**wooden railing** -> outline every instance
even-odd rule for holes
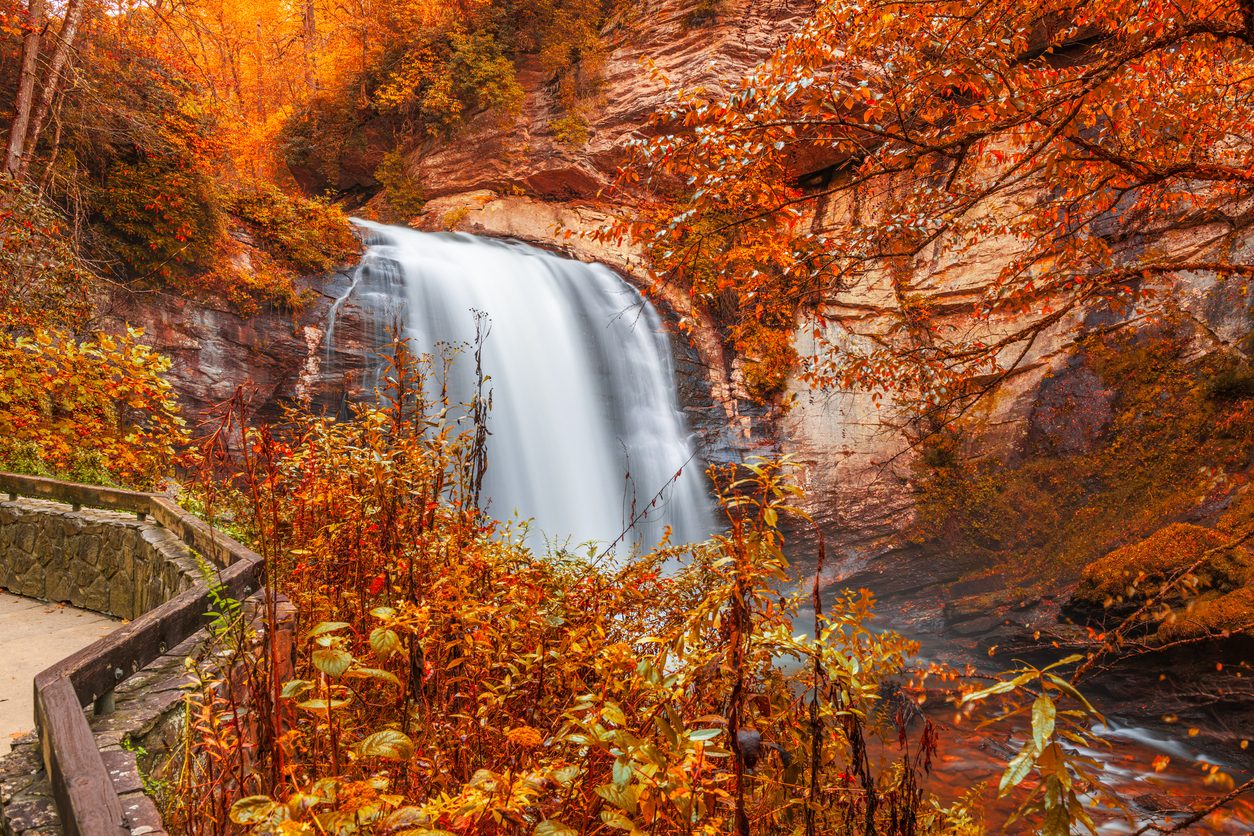
[[[83,708],[106,698],[121,682],[206,626],[211,605],[209,585],[202,583],[174,597],[37,675],[34,682],[35,717],[43,758],[64,831],[69,836],[129,836],[134,823],[127,822],[122,803],[96,744]],[[149,516],[218,568],[218,587],[224,596],[241,599],[260,589],[264,568],[261,556],[185,511],[165,496],[63,482],[44,478],[0,473],[0,494],[54,500],[77,508],[88,507],[135,513],[142,519]]]

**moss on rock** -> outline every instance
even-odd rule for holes
[[[1178,577],[1183,579],[1178,589],[1167,593],[1167,602],[1179,601],[1199,591],[1229,592],[1242,586],[1254,576],[1254,561],[1243,548],[1228,546],[1232,538],[1219,531],[1187,523],[1174,523],[1159,530],[1146,539],[1124,546],[1089,564],[1082,572],[1079,587],[1071,600],[1074,605],[1089,607],[1116,607],[1124,603],[1137,605],[1162,591],[1163,583]]]
[[[1193,351],[1194,333],[1186,322],[1138,331],[1095,335],[1081,341],[1075,361],[1060,372],[1055,397],[1080,402],[1097,390],[1106,393],[1101,421],[1085,428],[1086,445],[1068,445],[1051,440],[1051,423],[1026,439],[1022,448],[1003,458],[970,458],[959,451],[976,448],[984,428],[975,420],[964,420],[924,449],[918,472],[918,513],[911,535],[915,544],[931,552],[952,556],[963,568],[963,579],[995,574],[1007,585],[1055,587],[1079,579],[1087,567],[1112,556],[1120,547],[1150,539],[1169,522],[1189,522],[1197,530],[1237,531],[1254,526],[1254,491],[1246,491],[1254,464],[1254,399],[1227,385],[1222,398],[1216,397],[1210,382],[1233,363],[1219,352],[1198,358]],[[1080,376],[1081,388],[1062,386],[1064,375]],[[1096,604],[1104,602],[1109,590],[1105,585]],[[1135,558],[1135,548],[1118,559]]]
[[[1247,584],[1225,594],[1202,597],[1175,611],[1158,628],[1158,637],[1164,641],[1178,641],[1208,637],[1223,638],[1239,635],[1254,637],[1254,585]]]

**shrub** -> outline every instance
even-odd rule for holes
[[[425,37],[405,45],[393,68],[385,72],[372,100],[377,110],[397,116],[405,123],[420,128],[430,135],[446,135],[461,125],[469,113],[488,110],[507,115],[517,114],[524,98],[513,64],[505,55],[498,41],[488,33],[465,33],[456,31],[448,34],[427,33]]]
[[[759,402],[766,402],[778,396],[785,388],[798,359],[792,329],[787,327],[767,327],[753,322],[737,329],[735,344],[738,352],[743,359],[743,377],[749,396]]]
[[[39,327],[70,327],[84,320],[89,309],[88,288],[93,276],[80,258],[59,215],[25,186],[0,174],[0,326],[0,331],[26,331]]]
[[[194,168],[146,159],[135,163],[120,161],[111,166],[104,182],[92,190],[92,200],[98,220],[96,231],[105,237],[109,248],[121,257],[126,275],[132,278],[161,280],[176,284],[191,276],[209,269],[214,263],[226,231],[226,219],[220,208],[220,197],[213,179]]]
[[[396,149],[384,155],[383,160],[375,170],[374,175],[382,186],[382,197],[389,214],[398,220],[405,221],[422,213],[425,203],[421,187],[410,175],[407,169],[404,155]]]
[[[444,228],[449,231],[457,230],[470,215],[471,209],[466,206],[460,206],[449,210],[442,215],[441,222]]]
[[[697,0],[693,7],[684,17],[684,22],[687,27],[692,29],[710,26],[717,22],[724,10],[724,0]]]
[[[294,719],[263,734],[282,745],[254,751],[248,774],[222,782],[239,739],[213,731],[231,727],[227,705],[216,708],[210,688],[192,698],[191,712],[209,738],[195,737],[172,819],[192,832],[226,832],[225,817],[253,832],[342,832],[385,833],[404,828],[471,833],[534,832],[557,834],[611,828],[662,834],[727,832],[738,816],[750,817],[763,832],[791,832],[811,819],[817,833],[920,813],[921,795],[913,788],[931,732],[916,746],[911,734],[901,758],[877,773],[866,756],[868,738],[884,733],[896,749],[907,731],[875,706],[888,679],[900,673],[915,645],[894,634],[869,629],[871,598],[866,592],[840,595],[803,637],[792,629],[799,599],[783,592],[786,565],[778,526],[795,494],[783,465],[751,462],[738,478],[718,472],[729,532],[704,545],[666,547],[607,567],[574,554],[536,555],[511,530],[483,517],[475,505],[480,433],[451,418],[447,403],[422,404],[420,392],[440,391],[436,361],[416,376],[397,364],[389,407],[363,407],[345,423],[294,415],[285,427],[254,431],[237,465],[251,498],[253,538],[267,558],[271,582],[294,602],[303,634],[295,680],[254,689],[256,700],[250,716]],[[811,804],[788,803],[811,793]]]
[[[345,265],[360,252],[359,243],[343,213],[326,201],[287,195],[272,184],[257,181],[237,186],[231,190],[227,203],[228,210],[248,225],[256,237],[257,243],[284,266],[302,274],[324,273]]]
[[[36,331],[31,337],[12,337],[0,331],[0,469],[14,469],[84,481],[115,483],[151,489],[172,473],[178,453],[187,440],[174,392],[164,376],[171,362],[141,343],[142,332],[130,329],[120,337],[103,334],[81,342],[61,332]]]
[[[579,147],[587,143],[590,137],[589,127],[586,119],[580,113],[567,113],[549,123],[549,131],[558,142],[574,147]]]

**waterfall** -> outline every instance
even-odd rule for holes
[[[675,543],[702,541],[713,532],[713,514],[703,472],[679,408],[669,345],[657,312],[638,292],[607,267],[565,259],[526,245],[461,234],[429,233],[359,221],[368,246],[348,291],[332,308],[327,334],[329,348],[335,338],[335,318],[350,299],[374,326],[375,356],[384,351],[394,331],[409,339],[414,352],[437,354],[443,345],[467,344],[474,340],[476,311],[486,315],[491,329],[483,348],[483,364],[493,396],[483,503],[492,517],[532,519],[527,541],[533,547],[615,542],[628,528],[624,543],[652,547],[670,525]],[[473,357],[465,354],[454,362],[449,382],[453,401],[468,402],[474,383]],[[365,360],[377,371],[380,365],[374,356]]]

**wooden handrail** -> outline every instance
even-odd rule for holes
[[[83,708],[113,690],[118,684],[194,634],[208,623],[212,600],[208,583],[201,582],[35,676],[35,720],[40,739],[42,756],[65,833],[71,836],[123,836],[130,833],[119,797],[96,744]],[[0,493],[59,501],[77,507],[95,507],[148,515],[214,564],[218,570],[216,584],[224,597],[241,599],[259,589],[264,579],[264,562],[258,554],[189,513],[165,496],[0,472]]]
[[[77,697],[68,679],[60,678],[41,684],[37,677],[35,692],[35,717],[40,736],[42,755],[64,831],[72,836],[115,836],[131,832],[123,820],[122,805]]]
[[[0,493],[36,498],[48,499],[68,504],[139,513],[149,513],[153,495],[135,491],[70,483],[47,478],[0,472]]]

